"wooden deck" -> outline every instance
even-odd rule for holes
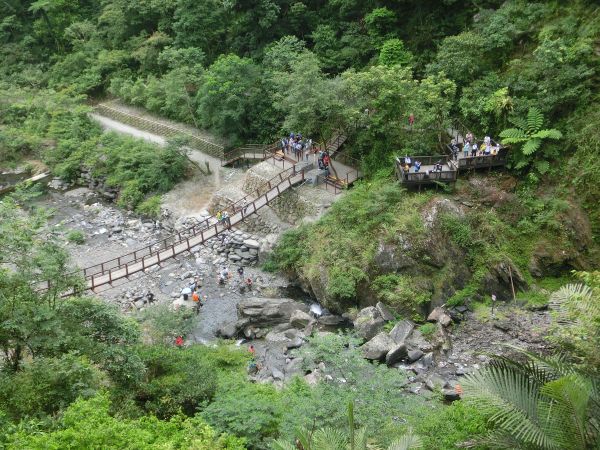
[[[412,165],[408,174],[403,170],[405,158],[396,158],[395,165],[395,170],[399,181],[406,186],[418,186],[438,183],[454,183],[458,175],[457,165],[447,155],[435,155],[431,156],[419,156],[411,157]],[[417,172],[414,171],[414,162],[418,160],[422,163],[420,170]],[[439,160],[442,164],[442,171],[435,171],[435,165]]]
[[[469,156],[465,157],[461,147],[458,153],[458,158],[453,161],[457,164],[457,168],[459,171],[483,169],[490,169],[494,167],[505,167],[508,159],[508,147],[501,147],[496,155],[491,154],[489,155]],[[446,145],[450,156],[452,151],[450,145]],[[483,145],[483,141],[481,142],[477,142],[478,146]],[[496,146],[496,142],[492,140],[492,144]]]

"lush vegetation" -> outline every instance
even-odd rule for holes
[[[232,142],[267,141],[294,130],[323,142],[340,130],[347,133],[346,151],[359,160],[366,178],[317,222],[296,229],[283,236],[266,267],[296,275],[330,308],[339,311],[381,299],[402,316],[420,319],[430,302],[456,305],[488,299],[490,287],[510,289],[494,282],[507,271],[517,279],[517,300],[536,307],[552,299],[569,325],[553,330],[551,341],[568,354],[565,360],[529,358],[524,364],[500,360],[473,377],[465,392],[469,402],[442,407],[436,401],[402,395],[403,374],[364,361],[356,353],[357,342],[350,335],[315,337],[301,357],[328,367],[325,380],[312,387],[299,378],[281,390],[246,381],[247,355],[232,346],[173,348],[173,338],[190,330],[191,317],[157,306],[135,320],[101,302],[85,298],[59,299],[62,292],[80,284],[55,234],[45,228],[46,212],[27,209],[24,198],[3,198],[0,207],[0,347],[3,353],[0,377],[0,445],[9,448],[268,448],[275,438],[286,449],[296,436],[306,446],[373,444],[397,449],[402,436],[419,436],[424,448],[453,448],[458,444],[536,448],[593,448],[598,439],[598,273],[575,273],[575,283],[561,288],[567,271],[597,265],[600,212],[597,206],[600,183],[598,85],[600,11],[592,0],[553,1],[497,0],[400,1],[350,0],[141,1],[5,0],[0,7],[0,159],[3,168],[39,159],[66,182],[93,182],[118,191],[117,204],[149,216],[160,213],[160,196],[187,174],[188,166],[180,141],[160,147],[106,133],[90,118],[88,102],[112,96],[167,117],[213,131]],[[465,180],[452,192],[413,194],[402,191],[391,177],[391,163],[396,154],[435,154],[444,148],[450,127],[468,128],[478,136],[503,137],[511,146],[508,174]],[[69,233],[67,240],[84,244],[84,235]],[[346,416],[347,404],[355,404],[350,422]],[[45,290],[35,289],[45,280],[52,280]]]

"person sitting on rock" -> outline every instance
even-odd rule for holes
[[[245,285],[246,283],[246,287],[248,290],[252,290],[252,287],[253,283],[252,278],[248,277],[246,280]]]
[[[241,280],[242,279],[244,278],[244,268],[243,266],[239,266],[237,270],[238,274]]]

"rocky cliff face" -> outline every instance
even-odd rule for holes
[[[396,235],[392,241],[383,240],[379,241],[367,279],[358,286],[357,307],[363,307],[376,304],[379,299],[371,281],[377,276],[388,274],[409,275],[418,289],[429,293],[431,297],[431,308],[441,304],[458,289],[463,287],[471,275],[466,262],[466,253],[449,239],[442,227],[440,217],[445,214],[461,217],[464,215],[463,207],[455,201],[441,198],[435,198],[424,207],[422,215],[425,231],[424,236]],[[327,293],[328,273],[324,270],[312,274],[299,276],[299,282],[304,289],[314,295],[322,304],[335,311],[340,311],[338,302]],[[421,313],[426,314],[430,306],[425,304]]]

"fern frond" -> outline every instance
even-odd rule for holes
[[[343,431],[329,427],[325,427],[316,431],[313,436],[313,448],[316,450],[342,450],[346,449],[347,437]]]
[[[550,166],[549,162],[544,160],[545,161],[537,161],[535,162],[535,166],[539,173],[543,175],[548,172],[549,168],[550,170]]]
[[[594,433],[590,428],[588,417],[589,405],[592,389],[591,382],[576,374],[572,374],[548,383],[540,391],[551,400],[541,404],[540,415],[546,418],[545,427],[548,433],[553,435],[555,441],[563,448],[568,449],[588,448]]]
[[[388,450],[408,450],[419,449],[423,448],[423,444],[419,436],[416,435],[409,431],[400,438],[392,442],[388,448]]]
[[[516,117],[513,117],[509,118],[509,121],[518,128],[522,130],[528,129],[527,128],[527,122],[523,118],[514,116]]]
[[[525,155],[530,155],[534,153],[538,150],[541,145],[542,141],[541,140],[536,138],[537,139],[532,139],[527,141],[523,146],[522,149],[522,153]]]
[[[537,107],[533,107],[529,109],[527,117],[527,131],[531,134],[536,133],[542,127],[544,122],[544,118],[542,113]]]
[[[502,142],[506,144],[520,143],[526,141],[528,138],[527,134],[521,129],[515,128],[504,129],[500,134],[501,139],[502,137]]]
[[[581,311],[582,313],[595,316],[600,314],[600,304],[593,290],[589,287],[583,284],[576,284],[572,283],[562,287],[551,295],[550,300],[551,304],[561,305],[565,306],[571,304]]]
[[[468,375],[463,383],[464,393],[464,399],[475,404],[479,410],[484,412],[497,427],[511,433],[518,440],[540,447],[549,449],[558,448],[548,437],[539,424],[537,415],[540,402],[542,398],[538,385],[528,375],[506,364],[502,361],[499,361],[473,374]]]
[[[273,450],[297,450],[295,445],[283,440],[276,440],[272,442],[271,441],[270,448]]]
[[[563,135],[562,134],[559,130],[553,129],[546,129],[538,131],[531,136],[532,138],[545,139],[549,139],[558,140],[562,139]]]

